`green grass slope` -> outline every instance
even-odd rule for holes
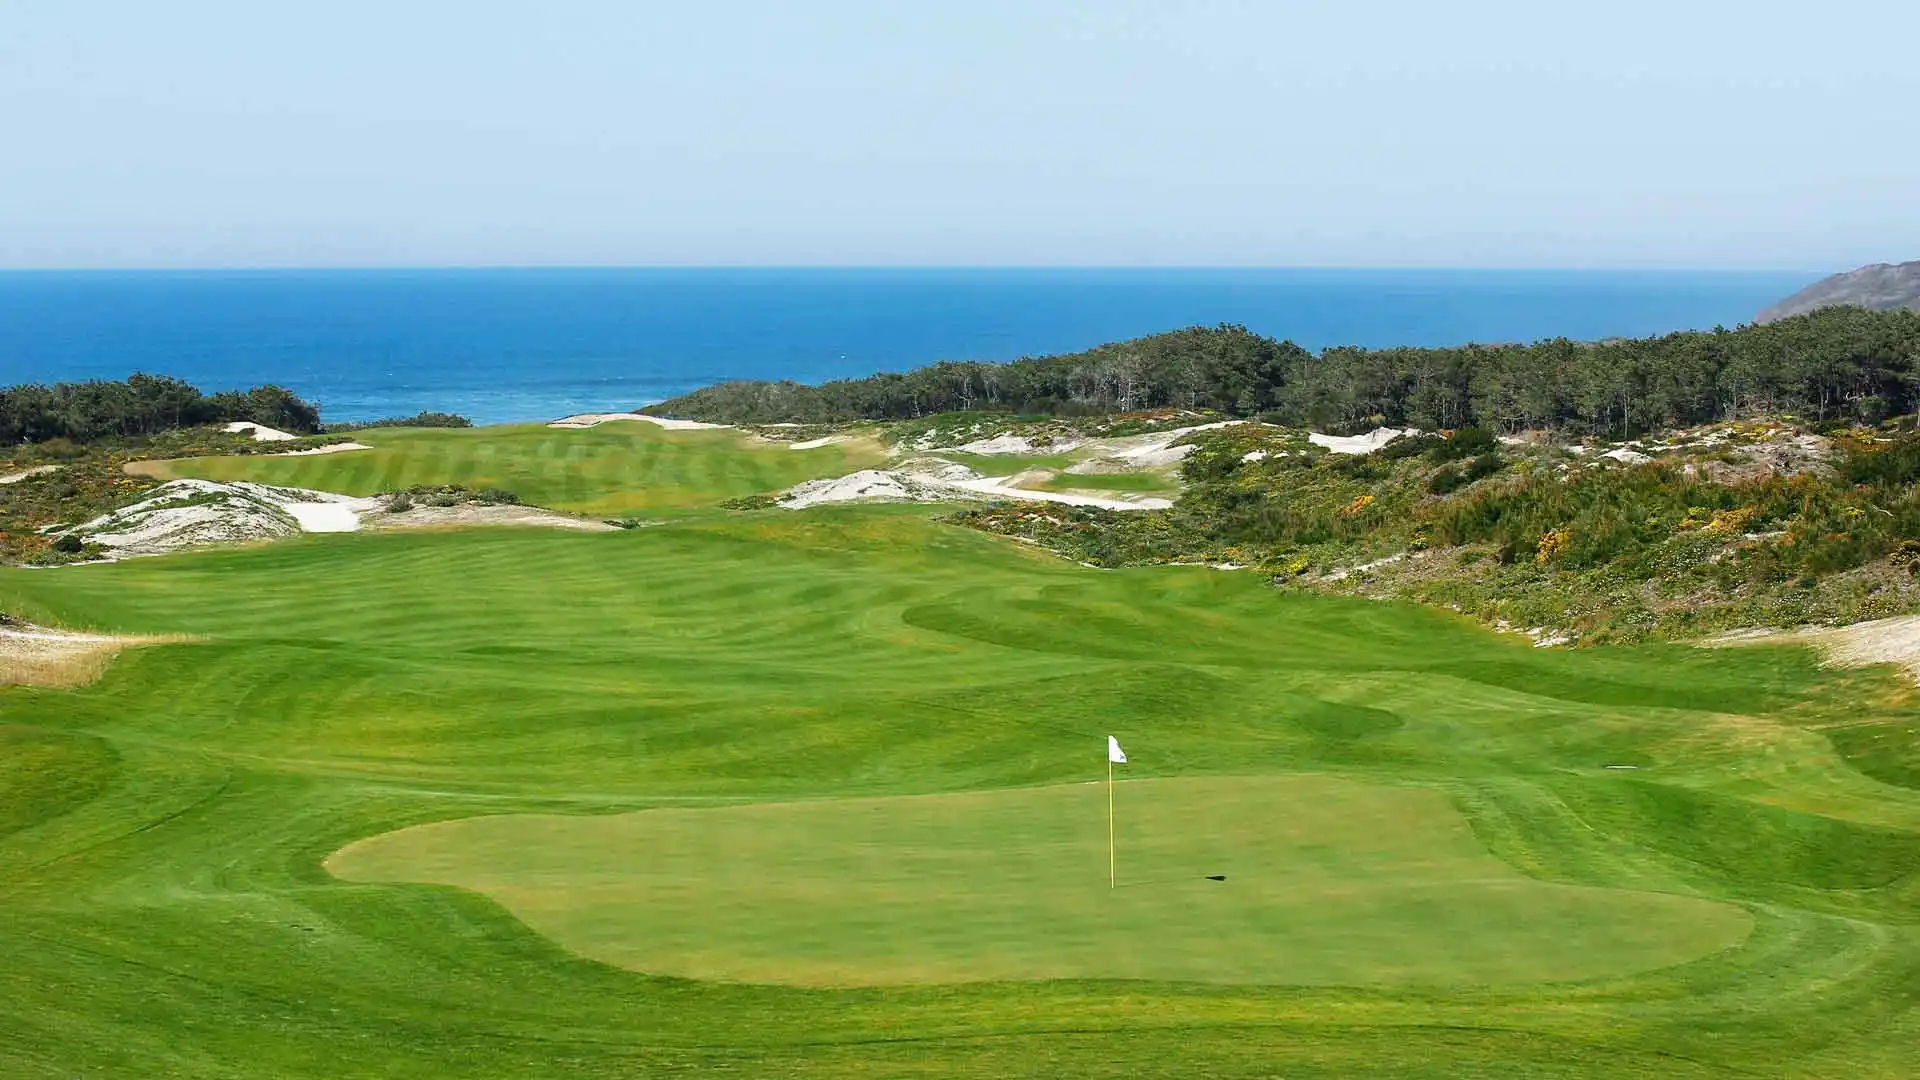
[[[1895,780],[1920,720],[1890,672],[1826,673],[1792,648],[1705,652],[1668,646],[1536,651],[1443,613],[1368,601],[1280,594],[1256,578],[1187,567],[1098,572],[897,508],[687,516],[658,528],[618,533],[353,534],[59,571],[0,571],[0,609],[46,622],[196,639],[123,653],[101,683],[75,691],[0,690],[0,1077],[629,1077],[713,1074],[780,1077],[1909,1077],[1920,1029],[1920,793]],[[475,835],[564,821],[501,864],[470,848],[443,874],[417,853],[381,877],[458,881],[504,864],[519,883],[550,858],[559,894],[598,871],[615,898],[602,928],[549,926],[516,898],[443,884],[339,878],[326,862],[471,818]],[[1082,805],[1109,731],[1135,756],[1121,793],[1172,792],[1127,840],[1143,871],[1246,851],[1227,881],[1107,894]],[[752,934],[754,871],[832,880],[842,899],[773,923],[822,964],[862,964],[871,984],[876,964],[922,963],[926,977],[845,988],[677,978],[783,966]],[[900,857],[964,850],[993,887],[944,941],[898,943],[926,914],[875,911],[872,897],[955,904],[940,875],[838,874],[778,848],[824,837],[820,859],[850,858],[862,827]],[[595,830],[625,830],[650,851],[732,850],[738,863],[687,878],[702,895],[663,901],[660,863],[616,864]],[[298,474],[257,478],[343,490],[392,482],[346,455],[265,463]],[[405,481],[496,483],[483,438]],[[1264,895],[1317,935],[1262,970]],[[1050,829],[1084,865],[1070,887],[1038,878]],[[538,441],[595,433],[506,432],[504,458],[538,476]],[[1379,899],[1423,872],[1456,887],[1381,915]],[[647,934],[674,934],[689,959],[651,967]],[[599,505],[620,471],[610,466],[569,505]],[[560,467],[527,499],[568,505]],[[1547,895],[1599,897],[1598,906],[1554,913]],[[1209,928],[1237,947],[1174,951]],[[1530,903],[1474,900],[1473,879]],[[891,810],[856,828],[863,798]]]
[[[797,451],[734,431],[667,431],[647,422],[614,422],[587,429],[557,429],[539,425],[460,429],[377,429],[354,434],[373,449],[304,457],[211,457],[150,463],[155,475],[225,481],[241,480],[364,495],[428,484],[511,490],[527,503],[570,512],[601,515],[705,505],[731,497],[780,490],[809,479],[841,475],[874,464],[884,456],[876,447],[857,441]]]

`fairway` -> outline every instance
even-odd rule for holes
[[[377,429],[353,434],[373,449],[304,457],[234,456],[150,462],[141,467],[165,479],[185,477],[219,481],[248,481],[362,496],[414,487],[456,484],[476,489],[496,488],[512,491],[526,503],[574,513],[597,514],[666,510],[710,504],[730,497],[779,491],[806,480],[843,475],[884,460],[884,451],[860,439],[799,451],[734,430],[668,432],[647,422],[613,422],[586,429],[558,429],[537,425],[468,429]]]
[[[641,971],[694,978],[823,986],[1076,978],[1294,984],[1498,983],[1595,978],[1674,964],[1739,943],[1753,924],[1739,907],[1668,895],[1551,884],[1528,879],[1489,855],[1438,794],[1303,774],[1281,778],[1192,778],[1123,784],[1125,873],[1116,889],[1106,880],[1106,790],[1100,783],[990,793],[651,811],[613,817],[497,816],[419,827],[352,845],[327,861],[333,874],[360,881],[424,881],[458,885],[492,897],[535,929],[582,955]]]
[[[746,462],[810,469],[805,453],[712,445],[670,432],[656,461],[711,460],[720,471],[656,527],[585,535],[510,530],[339,534],[56,571],[0,570],[0,610],[44,624],[169,638],[119,655],[98,683],[69,690],[0,689],[0,1076],[619,1078],[716,1074],[870,1080],[898,1077],[1909,1077],[1920,1036],[1920,781],[1906,764],[1920,719],[1911,688],[1890,670],[1827,671],[1797,648],[1541,650],[1443,611],[1288,593],[1258,575],[1179,566],[1107,573],[936,521],[939,509],[913,506],[734,512],[696,508],[720,490],[762,483]],[[659,435],[635,426],[612,432],[405,433],[385,451],[232,463],[337,490],[372,487],[524,473],[527,499],[581,507],[612,501]],[[1106,888],[1103,746],[1111,732],[1132,756],[1117,790],[1121,889]],[[537,447],[607,453],[577,490]]]

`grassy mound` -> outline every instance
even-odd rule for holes
[[[1905,1077],[1920,1042],[1919,791],[1898,785],[1920,729],[1911,692],[1887,670],[1824,671],[1798,648],[1534,650],[1445,613],[1387,603],[1280,593],[1258,578],[1190,567],[1095,571],[973,531],[938,525],[912,507],[680,516],[659,528],[607,533],[356,533],[55,572],[0,570],[0,609],[42,624],[196,639],[126,652],[90,687],[0,690],[0,1075],[501,1077],[766,1076]],[[564,931],[510,897],[446,884],[340,880],[325,860],[356,841],[536,826],[554,830],[507,853],[523,887],[548,858],[567,883],[603,867],[618,903]],[[422,433],[435,463],[366,487],[435,481],[514,487],[508,475],[423,475],[524,467],[606,441],[638,461],[651,432]],[[1126,880],[1223,871],[1229,881],[1106,891],[1082,806],[1109,730],[1136,756],[1122,799],[1172,799],[1163,813],[1128,817]],[[873,969],[896,951],[934,981],[842,988],[688,980],[590,943],[642,942],[636,925],[673,931],[685,974],[751,974],[787,962],[751,940],[760,922],[790,938],[802,982],[838,983],[834,963]],[[670,881],[621,855],[617,834],[661,852],[737,849],[753,857],[699,874],[726,902],[661,899]],[[956,851],[998,883],[956,914],[951,941],[911,933],[957,897],[945,884]],[[833,874],[865,829],[893,856],[935,852],[926,875]],[[1084,863],[1092,894],[1047,887],[1049,836]],[[355,453],[239,464],[291,470],[372,469]],[[611,498],[626,468],[603,459],[573,506]],[[1130,948],[1080,939],[1105,909]],[[756,895],[748,869],[814,878]],[[457,881],[415,859],[393,878]],[[331,474],[273,477],[351,491]],[[1306,928],[1285,951],[1264,945],[1287,926]],[[735,463],[706,491],[748,482]],[[1422,879],[1446,884],[1397,907]],[[874,908],[883,894],[929,911]],[[644,891],[658,922],[623,901]]]

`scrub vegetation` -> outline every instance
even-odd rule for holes
[[[1920,437],[1906,420],[1817,436],[1771,422],[1717,425],[1602,454],[1599,447],[1540,440],[1500,444],[1482,429],[1402,437],[1367,455],[1327,453],[1294,431],[1253,424],[1196,433],[1181,468],[1185,492],[1170,510],[1137,512],[1009,505],[963,511],[957,522],[1034,541],[1081,561],[1103,566],[1196,562],[1256,567],[1281,586],[1390,596],[1444,605],[1481,617],[1595,640],[1690,636],[1742,626],[1854,621],[1906,613],[1920,603]]]

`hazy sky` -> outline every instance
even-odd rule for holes
[[[0,0],[0,266],[584,264],[1121,264],[1848,268],[1861,262],[1920,258],[1920,4],[1912,0],[1267,0],[1054,1],[1050,0],[686,0],[378,0]]]

